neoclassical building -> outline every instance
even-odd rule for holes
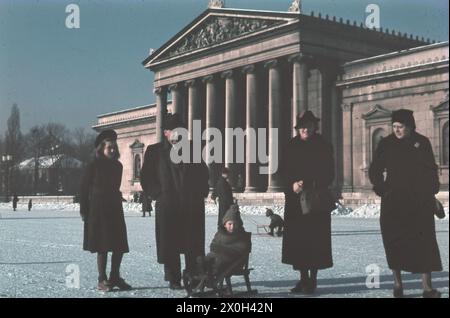
[[[388,116],[393,109],[413,105],[419,116],[418,129],[432,138],[437,153],[443,158],[448,158],[448,142],[442,135],[448,127],[448,82],[448,43],[433,44],[407,34],[386,30],[370,30],[363,25],[327,16],[302,14],[294,4],[288,12],[277,12],[231,9],[222,7],[219,0],[218,6],[209,8],[143,61],[143,66],[154,73],[155,105],[100,116],[95,129],[117,128],[123,161],[133,159],[125,164],[124,193],[140,190],[136,172],[144,150],[147,145],[162,140],[161,119],[166,112],[181,113],[192,135],[193,120],[201,120],[203,129],[214,127],[222,131],[226,128],[265,128],[268,136],[267,145],[270,167],[275,151],[281,152],[288,139],[294,134],[293,128],[297,114],[308,109],[321,119],[321,133],[334,144],[337,176],[335,184],[336,191],[347,193],[371,191],[365,174],[375,142],[390,131]],[[259,138],[246,137],[245,163],[235,163],[233,140],[225,138],[223,144],[224,164],[210,164],[211,185],[213,185],[221,165],[229,167],[232,172],[232,182],[235,187],[240,174],[245,184],[245,193],[240,195],[244,200],[247,195],[261,201],[282,200],[278,173],[266,175],[258,174],[260,162],[250,163],[251,151]],[[442,183],[448,185],[448,159],[446,164],[440,165]]]

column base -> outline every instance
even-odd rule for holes
[[[279,186],[269,186],[266,192],[273,193],[279,192],[283,192],[284,188],[283,190],[283,187]]]
[[[354,187],[349,185],[343,185],[341,191],[343,193],[350,192],[350,193],[354,192]]]
[[[247,193],[253,193],[260,192],[259,189],[259,188],[251,186],[249,186],[245,188],[244,192]]]

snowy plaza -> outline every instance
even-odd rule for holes
[[[185,290],[171,291],[163,279],[163,266],[156,262],[154,217],[141,218],[138,205],[124,204],[130,251],[124,258],[120,274],[135,288],[131,291],[102,294],[96,290],[97,276],[95,255],[82,250],[83,226],[76,205],[37,205],[30,213],[20,204],[17,212],[12,212],[10,205],[0,204],[0,297],[49,297],[53,298],[68,297],[90,297],[180,298],[186,296]],[[265,209],[261,207],[242,207],[242,216],[247,231],[252,231],[252,252],[250,258],[250,267],[254,269],[250,275],[253,288],[258,290],[257,297],[271,298],[284,297],[320,297],[379,298],[392,297],[392,278],[385,259],[378,219],[369,209],[358,214],[334,213],[332,220],[333,268],[319,272],[318,289],[314,296],[306,296],[288,292],[297,283],[298,275],[290,266],[281,263],[281,238],[257,234],[257,224],[268,224],[268,219],[263,216]],[[448,219],[436,221],[437,236],[444,270],[433,274],[434,287],[440,290],[445,298],[449,296],[449,224]],[[404,273],[405,297],[422,297],[420,275]],[[206,253],[216,228],[215,207],[207,204],[206,229]],[[246,290],[243,277],[232,277],[234,291]],[[380,270],[378,288],[367,288],[366,281],[377,283],[373,278],[374,268]]]

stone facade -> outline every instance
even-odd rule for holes
[[[448,190],[448,144],[449,50],[448,42],[444,42],[360,60],[344,64],[342,77],[337,83],[337,87],[342,91],[343,126],[343,192],[370,192],[372,187],[368,178],[368,169],[375,149],[380,139],[386,136],[392,132],[391,121],[391,111],[401,108],[413,109],[418,132],[430,138],[439,168],[440,181],[443,190]]]
[[[277,144],[279,152],[294,133],[293,128],[297,114],[308,109],[321,119],[321,133],[334,144],[337,176],[334,187],[336,191],[370,193],[367,177],[367,169],[372,151],[371,144],[390,130],[389,117],[392,110],[410,104],[414,96],[419,131],[431,137],[440,161],[447,160],[447,165],[440,164],[441,181],[448,186],[448,154],[436,138],[444,140],[444,132],[448,130],[448,67],[448,43],[424,46],[427,42],[402,33],[370,30],[361,25],[334,18],[302,14],[298,12],[271,12],[218,8],[213,5],[142,62],[144,67],[155,73],[154,83],[157,104],[100,116],[95,129],[115,128],[119,135],[119,144],[125,169],[122,191],[128,195],[135,191],[140,191],[138,180],[135,176],[136,156],[143,153],[147,145],[162,140],[161,122],[165,112],[180,113],[192,134],[193,120],[202,120],[202,129],[214,127],[222,131],[226,128],[266,128],[269,136],[268,146],[270,159]],[[282,202],[279,176],[275,173],[271,175],[261,175],[256,172],[261,163],[233,163],[231,141],[224,138],[224,165],[230,168],[233,187],[238,188],[239,174],[244,182],[245,193],[238,195],[238,199],[257,203]],[[211,186],[215,183],[220,165],[210,164]],[[257,139],[247,138],[247,145],[257,144]],[[272,134],[274,128],[278,128],[278,137]],[[246,158],[250,155],[247,149]]]

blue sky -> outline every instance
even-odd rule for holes
[[[152,90],[152,73],[140,65],[150,48],[157,48],[207,8],[208,0],[131,0],[126,1],[112,0],[69,1],[61,0],[0,0],[0,134],[6,130],[6,121],[13,103],[17,103],[21,111],[22,131],[26,132],[31,126],[51,121],[63,123],[69,128],[80,127],[89,128],[96,120],[96,115],[147,104],[154,102]],[[303,11],[308,14],[312,11],[362,22],[366,20],[365,7],[372,2],[380,6],[381,26],[440,41],[448,41],[448,0],[303,0]],[[226,0],[226,7],[233,8],[286,11],[293,0]],[[80,29],[67,29],[64,24],[67,16],[65,9],[71,2],[80,6]]]

